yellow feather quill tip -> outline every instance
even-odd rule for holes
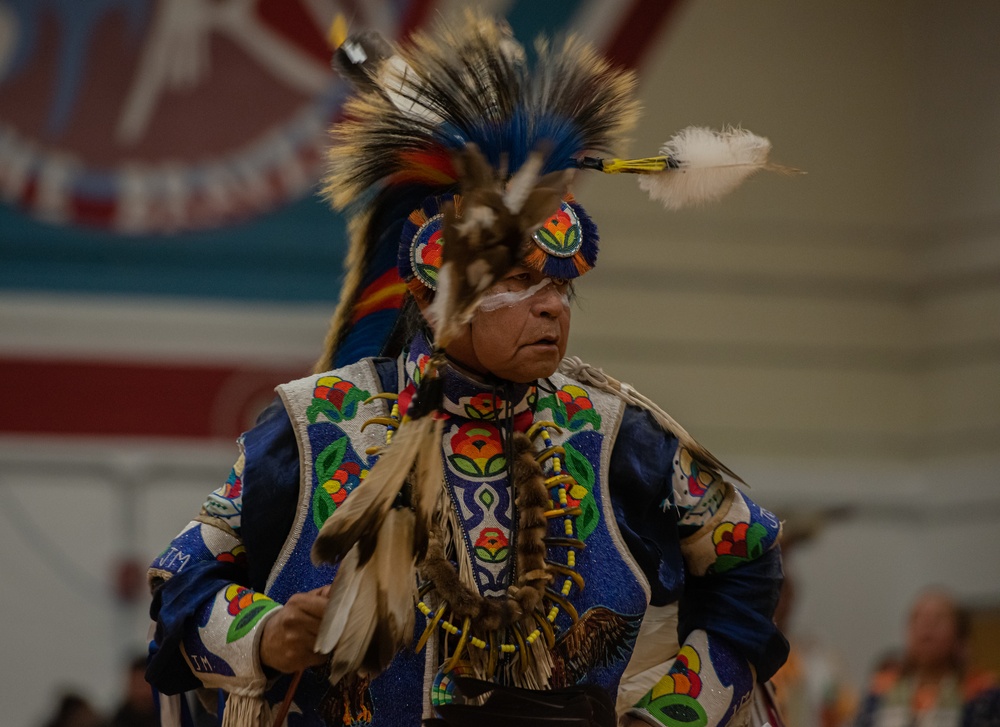
[[[343,44],[347,37],[347,22],[344,14],[338,13],[335,16],[328,31],[327,38],[328,43],[333,50],[338,49]]]
[[[667,168],[669,164],[667,157],[660,156],[655,157],[636,159],[604,159],[601,169],[604,173],[612,174],[621,173],[641,173],[639,174],[661,172]]]

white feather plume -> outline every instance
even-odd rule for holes
[[[732,191],[751,175],[768,167],[767,158],[771,148],[770,140],[739,128],[729,128],[719,131],[703,127],[688,127],[679,132],[661,147],[660,153],[670,160],[671,167],[661,172],[641,175],[638,184],[655,200],[662,202],[665,207],[672,210],[718,199]]]

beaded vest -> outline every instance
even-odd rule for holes
[[[446,483],[464,538],[464,554],[481,594],[501,597],[512,582],[515,559],[516,518],[509,480],[505,437],[513,430],[534,434],[536,453],[550,452],[541,465],[549,479],[564,485],[552,490],[553,508],[548,530],[553,540],[582,541],[584,547],[551,544],[545,558],[560,567],[545,604],[548,638],[553,638],[551,687],[590,682],[604,687],[614,699],[648,603],[648,583],[621,540],[608,495],[608,464],[624,406],[621,400],[558,374],[538,385],[509,385],[500,390],[448,369],[445,381],[445,433],[442,443]],[[322,523],[366,477],[390,431],[391,400],[371,397],[382,392],[373,362],[365,360],[350,366],[278,387],[298,438],[301,473],[299,499],[293,527],[267,582],[266,595],[282,603],[294,594],[331,583],[336,567],[312,565],[309,552]],[[441,623],[422,651],[402,650],[384,673],[370,680],[350,676],[331,687],[324,667],[307,670],[296,692],[289,725],[413,726],[432,713],[432,704],[450,700],[449,675],[442,665],[459,636],[455,625]],[[404,411],[430,351],[419,336],[398,363],[398,410]],[[467,648],[496,648],[501,666],[519,649],[532,648],[519,637]],[[268,702],[280,702],[288,685],[283,677],[267,693]],[[421,601],[413,644],[425,629],[427,608]],[[561,447],[559,457],[552,458],[551,447]]]

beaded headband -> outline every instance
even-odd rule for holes
[[[599,236],[596,224],[583,208],[568,194],[557,209],[523,246],[522,264],[549,277],[572,280],[592,269],[596,263],[599,247]],[[398,272],[415,296],[427,298],[438,288],[438,274],[442,263],[444,210],[446,204],[453,204],[460,218],[462,209],[462,198],[460,194],[443,194],[429,197],[409,215],[401,230],[398,257]]]

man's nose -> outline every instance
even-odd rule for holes
[[[564,295],[555,284],[551,282],[533,296],[533,310],[536,315],[548,317],[556,317],[561,313],[566,303],[566,300]]]

